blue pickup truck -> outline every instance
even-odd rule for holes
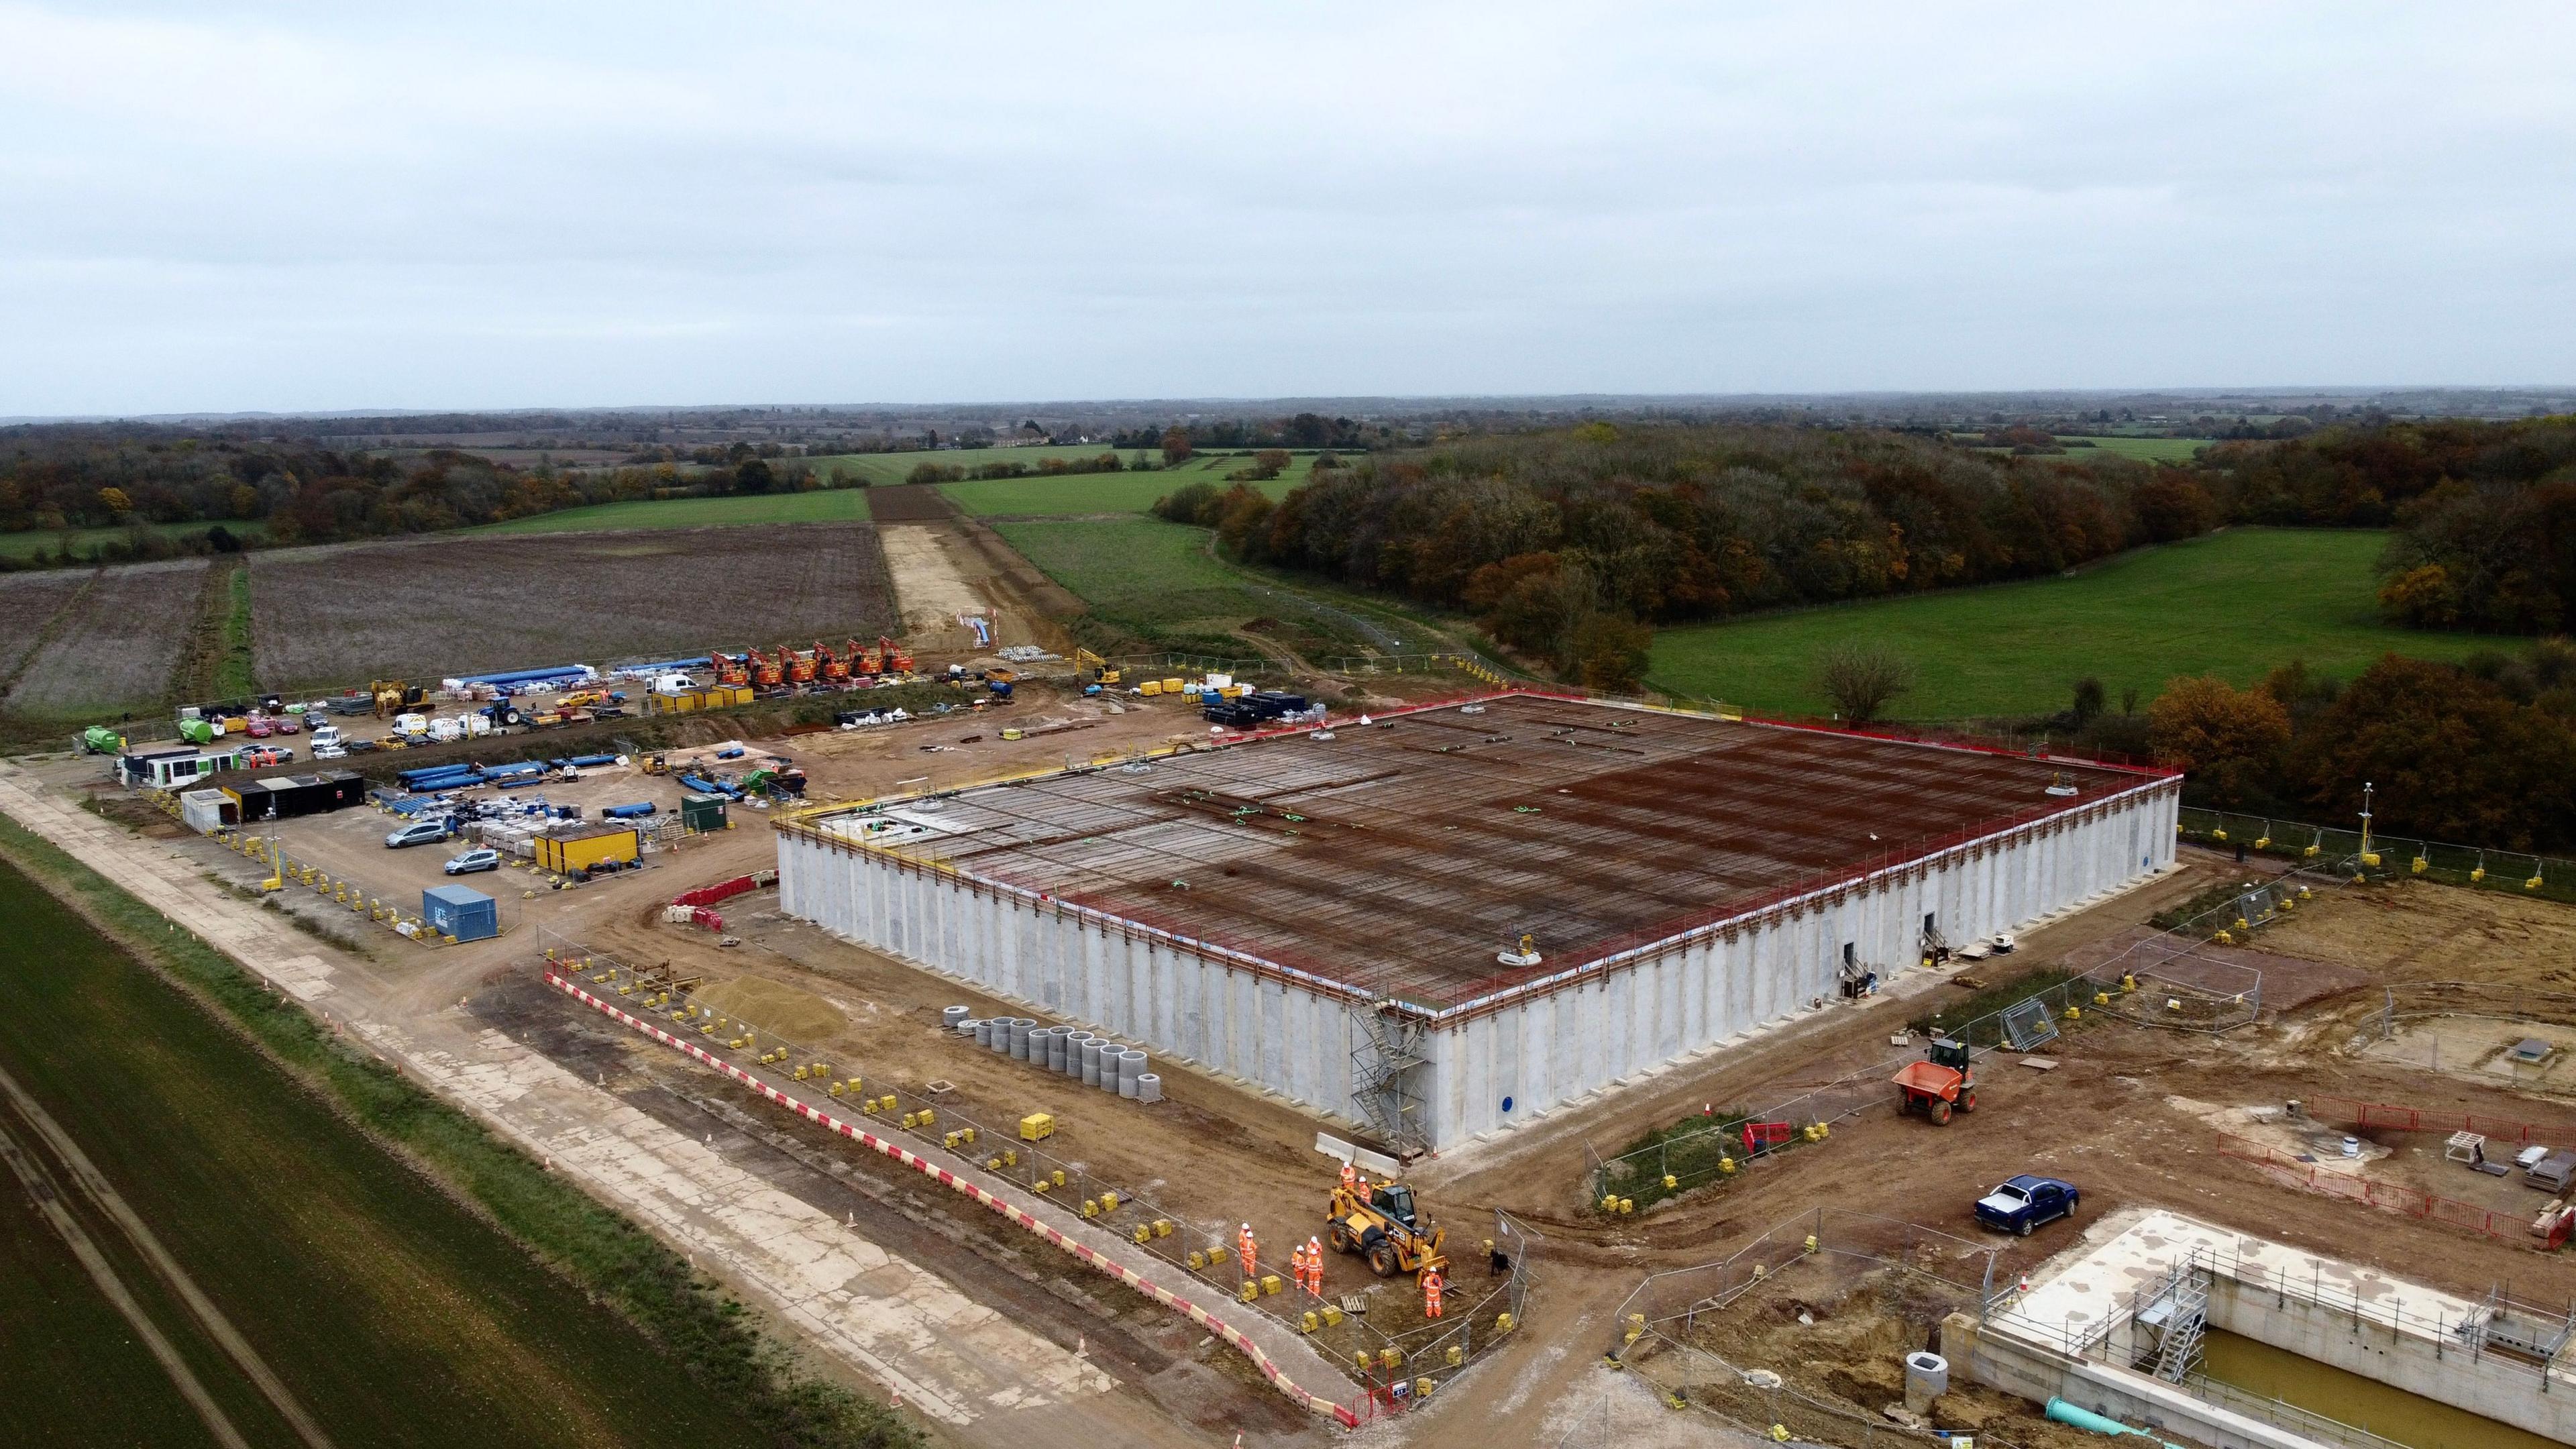
[[[2025,1174],[2010,1178],[1975,1203],[1975,1215],[1981,1226],[2028,1236],[2035,1228],[2061,1217],[2072,1217],[2079,1203],[2079,1191],[2071,1184],[2057,1179]]]

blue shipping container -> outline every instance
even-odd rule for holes
[[[423,890],[422,919],[432,931],[453,937],[460,942],[491,938],[498,934],[496,901],[491,896],[460,886],[446,885]]]

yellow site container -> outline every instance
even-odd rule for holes
[[[1164,693],[1173,694],[1182,693],[1184,688],[1184,681],[1180,678],[1174,677],[1161,680],[1161,686]]]
[[[1160,695],[1163,691],[1162,681],[1148,679],[1142,682],[1138,687],[1138,693],[1145,697],[1155,697]]]
[[[1019,1121],[1019,1135],[1021,1139],[1034,1142],[1046,1139],[1052,1136],[1055,1130],[1054,1119],[1050,1113],[1039,1112],[1027,1115]]]
[[[719,708],[747,704],[752,702],[754,692],[750,685],[714,686],[702,692],[706,708]]]
[[[609,860],[630,865],[640,859],[640,835],[632,826],[600,826],[576,833],[538,838],[533,842],[536,865],[541,869],[558,875],[587,870]]]

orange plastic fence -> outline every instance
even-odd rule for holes
[[[2437,1196],[2415,1188],[2385,1182],[2299,1160],[2295,1155],[2223,1132],[2217,1140],[2220,1154],[2251,1164],[2287,1185],[2326,1195],[2362,1202],[2369,1206],[2509,1240],[2527,1231],[2526,1219]]]

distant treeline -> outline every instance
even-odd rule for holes
[[[1123,460],[1114,452],[1104,452],[1092,457],[1063,458],[1041,457],[1032,462],[1014,459],[996,461],[972,466],[923,462],[911,468],[905,482],[916,485],[978,480],[1086,474],[1124,471],[1131,466],[1150,471],[1153,465],[1140,454],[1132,463]]]
[[[1327,418],[1311,411],[1284,418],[1207,420],[1120,431],[1112,436],[1112,445],[1124,449],[1166,449],[1178,442],[1180,453],[1271,448],[1362,450],[1390,445],[1398,436],[1391,428],[1342,417]]]
[[[38,554],[15,567],[114,562],[241,547],[242,526],[255,524],[268,543],[290,544],[448,529],[605,502],[664,497],[804,490],[832,483],[804,460],[766,458],[744,444],[726,465],[685,469],[670,463],[600,470],[520,469],[465,452],[442,449],[400,458],[295,444],[182,439],[126,442],[75,441],[20,453],[0,464],[0,531],[128,527],[129,532],[64,553]],[[208,524],[204,534],[141,525]]]

